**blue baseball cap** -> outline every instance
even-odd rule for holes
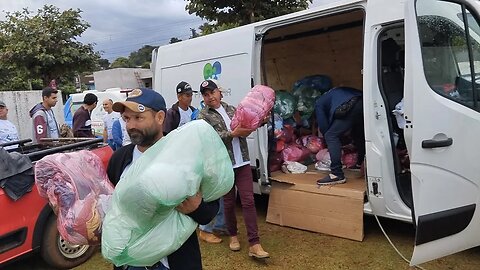
[[[143,112],[149,109],[156,111],[166,111],[166,103],[162,95],[152,89],[146,88],[141,88],[139,89],[135,89],[128,93],[126,101],[120,102],[115,102],[112,107],[114,111],[122,113],[126,107],[135,112]]]

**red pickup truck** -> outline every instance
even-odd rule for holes
[[[56,228],[56,216],[53,212],[46,199],[40,196],[35,185],[34,185],[31,192],[29,192],[16,201],[14,201],[6,195],[3,189],[0,189],[0,267],[22,256],[32,252],[39,251],[42,257],[47,263],[53,267],[61,269],[69,269],[77,266],[88,260],[95,251],[95,247],[84,245],[73,245],[63,240]],[[112,154],[111,148],[103,144],[101,139],[92,139],[73,143],[56,143],[37,145],[28,144],[22,146],[23,141],[20,141],[20,146],[16,151],[26,154],[34,162],[49,154],[84,149],[89,149],[100,157],[106,167],[109,160]]]

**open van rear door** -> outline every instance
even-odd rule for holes
[[[415,247],[411,262],[412,266],[473,247],[480,245],[480,119],[480,49],[479,4],[472,0],[450,2],[438,0],[406,0],[405,31],[405,117],[406,121],[405,136],[410,158],[414,207],[413,212],[416,229]]]

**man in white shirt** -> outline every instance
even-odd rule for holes
[[[104,142],[107,143],[114,150],[115,150],[123,145],[116,145],[116,144],[113,139],[112,131],[113,123],[120,118],[120,114],[118,112],[114,112],[112,108],[113,104],[113,100],[111,99],[105,99],[102,104],[103,108],[104,109],[106,113],[103,117],[104,126],[103,137]]]
[[[177,97],[178,101],[167,111],[166,118],[164,125],[164,135],[168,134],[171,131],[191,121],[192,119],[192,114],[197,110],[191,106],[192,99],[193,93],[197,92],[192,89],[189,83],[182,81],[177,85],[176,90]]]
[[[6,105],[3,101],[0,101],[0,144],[7,143],[14,141],[18,141],[19,139],[18,132],[14,124],[8,120],[7,119],[8,109]],[[13,145],[5,147],[5,149],[12,149],[18,147],[18,145]]]

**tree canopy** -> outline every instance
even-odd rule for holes
[[[114,60],[110,66],[110,68],[128,68],[133,67],[130,61],[127,57],[118,57],[118,58]]]
[[[39,78],[45,87],[52,79],[68,81],[77,74],[87,71],[91,71],[98,67],[99,54],[93,50],[93,44],[84,44],[77,40],[90,25],[81,19],[81,9],[70,9],[62,11],[56,7],[49,4],[40,9],[35,14],[27,9],[15,12],[6,12],[6,19],[0,22],[0,60],[2,64],[2,72],[14,77],[31,81]],[[21,87],[18,84],[9,87]],[[25,89],[24,84],[21,88]]]
[[[201,29],[203,34],[206,34],[202,31],[211,32],[226,29],[255,22],[306,9],[313,0],[273,0],[269,1],[247,0],[237,1],[239,0],[189,0],[186,5],[186,10],[191,14],[195,14],[201,18],[207,20],[210,24],[204,24]]]
[[[131,63],[134,67],[143,66],[150,63],[151,61],[152,56],[152,52],[156,47],[150,45],[146,45],[141,48],[135,52],[130,53],[129,58],[129,59]]]

